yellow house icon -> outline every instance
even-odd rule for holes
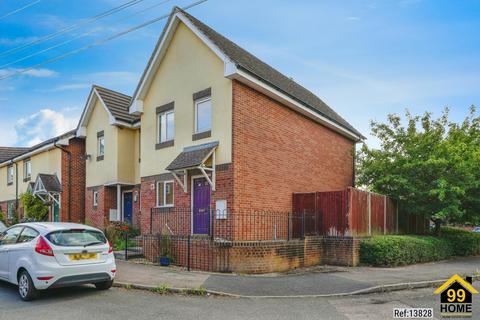
[[[455,274],[441,286],[437,289],[435,290],[434,294],[442,294],[446,289],[450,288],[453,284],[457,283],[467,290],[472,294],[478,294],[479,292],[468,282],[459,276],[459,275]]]

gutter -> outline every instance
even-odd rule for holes
[[[54,140],[53,145],[54,147],[59,149],[67,154],[68,160],[68,200],[69,198],[68,205],[68,213],[67,211],[68,222],[71,222],[71,206],[72,198],[71,200],[72,190],[72,155],[70,151],[56,144],[58,142]]]

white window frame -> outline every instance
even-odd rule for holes
[[[31,161],[29,158],[29,160],[25,160],[23,164],[24,178],[25,179],[31,179],[32,172],[32,168]]]
[[[8,167],[7,165],[7,184],[13,184],[14,176],[14,174],[13,165],[9,165]]]
[[[166,181],[157,181],[156,186],[156,204],[157,208],[167,208],[174,207],[175,192],[174,189],[174,180],[170,180]],[[166,196],[166,189],[165,185],[167,184],[170,183],[172,184],[173,200],[172,204],[165,204]],[[159,203],[160,199],[159,198],[159,185],[162,184],[163,184],[163,195],[164,203],[162,204]]]
[[[211,131],[213,122],[213,106],[211,96],[208,96],[201,98],[194,101],[194,106],[195,120],[194,118],[195,123],[194,125],[195,133],[201,133]],[[210,128],[200,131],[198,129],[198,105],[208,101],[210,101],[210,108],[211,108],[210,112],[211,116],[210,123]]]
[[[100,157],[105,155],[105,139],[104,135],[97,137],[97,156]],[[103,152],[101,152],[101,147],[100,149],[101,144],[101,141],[103,141]]]
[[[94,191],[93,194],[93,206],[96,207],[98,206],[98,191]]]
[[[175,116],[174,109],[171,109],[164,112],[158,113],[157,118],[157,143],[162,143],[166,142],[173,141],[175,137]],[[162,140],[161,134],[161,122],[162,116],[163,116],[167,117],[169,114],[173,114],[173,120],[174,124],[173,125],[173,137],[170,139],[168,139]],[[167,133],[168,131],[168,127],[166,131]],[[167,124],[167,120],[165,123]]]

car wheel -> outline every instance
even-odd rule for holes
[[[99,290],[107,290],[111,288],[113,284],[114,281],[112,279],[111,281],[107,281],[96,283],[95,284],[96,288]]]
[[[23,270],[21,273],[18,280],[18,288],[20,297],[25,301],[29,301],[35,299],[37,296],[38,292],[35,287],[31,278],[27,271]]]

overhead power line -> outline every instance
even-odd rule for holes
[[[16,60],[0,65],[0,69],[13,65],[19,62],[27,60],[31,58],[52,50],[58,48],[74,41],[78,39],[86,37],[96,32],[97,30],[93,29],[89,31],[78,35],[77,35],[72,38],[65,41],[46,48],[28,55],[20,58]],[[164,0],[160,2],[145,8],[128,16],[119,19],[115,22],[119,22],[130,19],[141,14],[161,5],[162,5],[172,0]]]
[[[3,80],[12,77],[16,75],[25,73],[48,64],[61,60],[67,57],[87,50],[94,47],[99,46],[132,32],[140,29],[162,20],[167,18],[171,15],[169,14],[164,15],[148,21],[136,26],[115,34],[103,39],[94,42],[87,45],[74,50],[68,52],[54,58],[47,60],[43,62],[24,69],[13,72],[2,77],[0,77],[0,80]],[[182,10],[187,10],[193,7],[208,1],[209,0],[200,0],[182,8]]]
[[[11,16],[28,8],[41,2],[41,0],[38,0],[31,2],[25,5],[24,6],[14,10],[1,16],[0,15],[0,20],[1,20],[7,17]]]
[[[132,0],[130,1],[99,14],[89,18],[84,19],[77,23],[63,28],[58,31],[52,33],[31,41],[27,43],[5,51],[0,53],[0,57],[7,56],[30,47],[44,42],[55,38],[59,36],[69,32],[75,30],[84,25],[89,24],[123,10],[144,1],[145,0]]]

